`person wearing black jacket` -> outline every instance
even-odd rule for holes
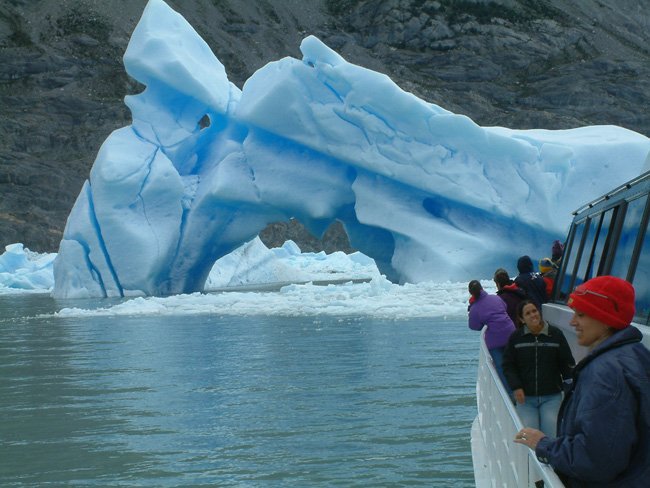
[[[514,280],[514,281],[518,287],[525,291],[527,297],[535,303],[539,309],[541,309],[541,305],[547,302],[548,298],[546,292],[546,283],[540,273],[535,273],[532,260],[529,256],[525,255],[519,258],[517,263],[518,275]]]
[[[575,361],[564,335],[560,329],[545,322],[537,305],[530,299],[520,302],[518,309],[518,316],[523,325],[512,334],[504,351],[502,364],[505,377],[515,397],[517,411],[524,426],[555,434],[557,417],[562,397],[562,381],[570,379]]]

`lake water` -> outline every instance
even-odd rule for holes
[[[63,307],[47,296],[0,296],[0,486],[362,486],[474,486],[469,432],[476,413],[475,398],[478,334],[467,329],[466,320],[383,320],[360,317],[237,317],[216,315],[76,318],[38,317]]]

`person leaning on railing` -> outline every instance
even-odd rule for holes
[[[503,373],[502,360],[504,347],[507,343],[510,336],[516,329],[507,312],[505,301],[495,295],[488,294],[482,287],[481,283],[477,280],[472,280],[468,285],[470,296],[470,304],[468,308],[468,325],[470,329],[479,331],[486,325],[485,342],[492,358],[496,370],[502,383],[507,389],[507,383]]]
[[[575,311],[570,324],[575,327],[578,343],[589,348],[591,352],[575,367],[572,386],[563,400],[558,419],[558,436],[553,438],[536,429],[524,428],[517,433],[515,441],[534,450],[539,460],[552,466],[568,487],[647,487],[650,479],[650,353],[641,342],[642,333],[630,324],[634,316],[635,295],[633,286],[625,280],[611,276],[602,276],[591,279],[575,289],[569,298],[568,305]]]
[[[562,331],[544,320],[540,309],[532,300],[526,299],[518,304],[517,315],[522,326],[511,335],[503,353],[502,367],[509,386],[513,392],[516,410],[524,426],[540,430],[550,435],[555,435],[558,412],[562,401],[563,382],[570,379],[575,362],[570,348]]]

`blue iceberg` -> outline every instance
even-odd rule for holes
[[[401,90],[388,76],[351,64],[312,35],[301,42],[302,60],[286,57],[260,68],[240,90],[229,81],[224,67],[186,20],[160,0],[149,0],[123,58],[127,73],[146,86],[142,93],[124,99],[132,114],[133,124],[113,132],[101,147],[88,178],[71,212],[54,265],[54,297],[162,295],[202,291],[213,263],[255,237],[268,223],[296,218],[318,236],[336,219],[342,222],[354,247],[374,259],[380,271],[393,282],[458,281],[490,276],[496,267],[513,265],[520,254],[545,257],[553,240],[565,236],[573,209],[649,168],[650,138],[617,126],[600,126],[558,131],[480,127],[467,117],[455,114]]]

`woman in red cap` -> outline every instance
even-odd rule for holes
[[[523,444],[534,450],[539,460],[552,465],[565,484],[571,487],[647,487],[650,479],[650,351],[641,343],[642,333],[630,324],[634,316],[634,288],[627,281],[611,276],[601,276],[585,282],[570,295],[568,304],[575,312],[570,324],[575,328],[579,344],[590,348],[590,353],[575,367],[573,382],[563,401],[558,418],[558,437],[550,438],[539,430],[524,428],[516,435],[515,442]]]

